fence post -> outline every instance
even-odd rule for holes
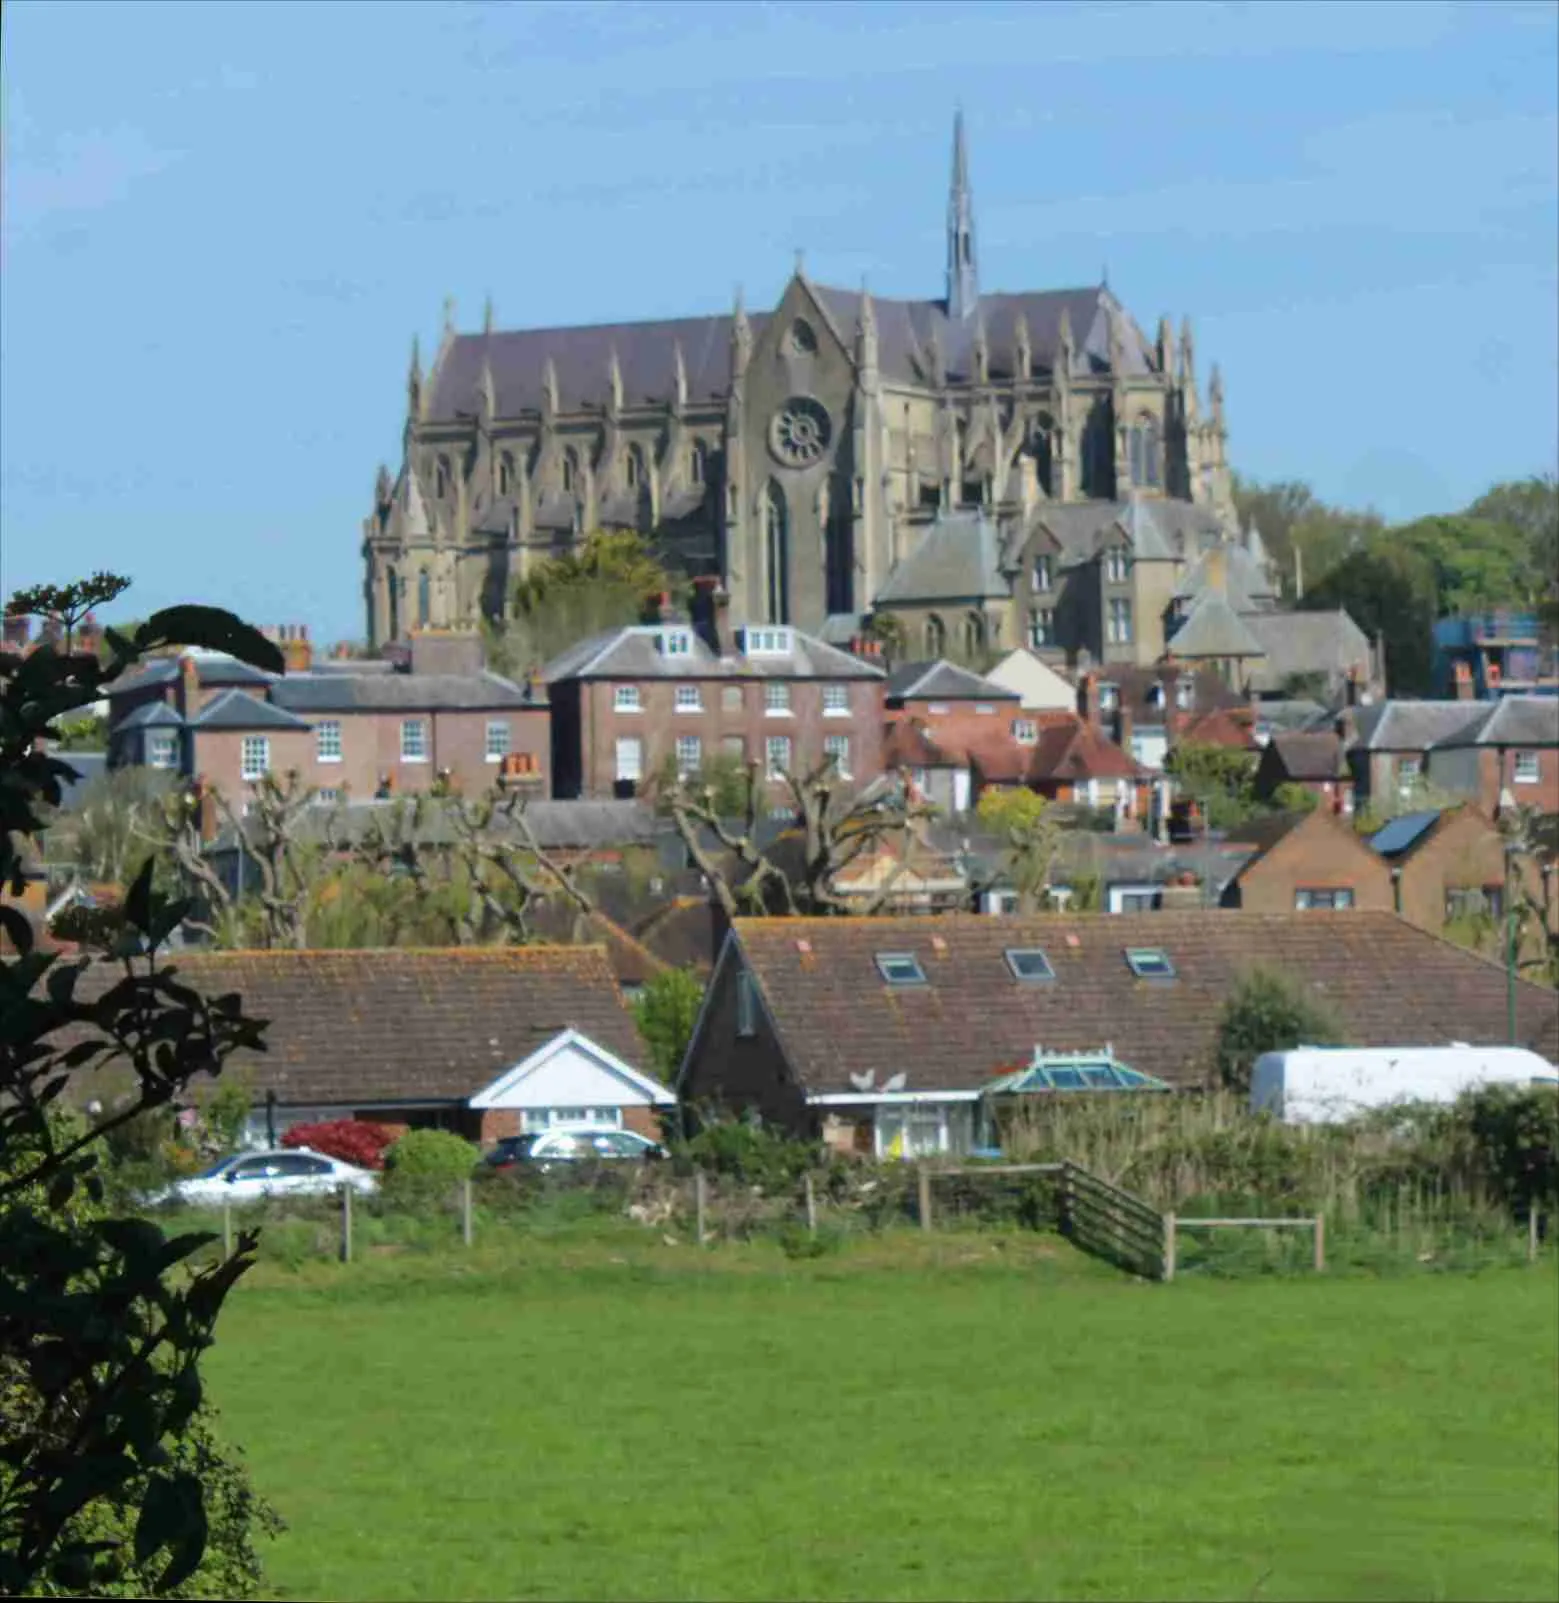
[[[222,1224],[223,1260],[225,1261],[232,1256],[232,1227],[231,1204],[224,1202],[222,1213]]]
[[[1535,1201],[1529,1205],[1527,1241],[1527,1261],[1535,1262],[1538,1255],[1538,1213]]]
[[[816,1211],[816,1202],[813,1178],[809,1170],[804,1176],[804,1194],[807,1228],[809,1235],[815,1235],[817,1226]]]
[[[1177,1217],[1172,1211],[1163,1215],[1163,1280],[1168,1283],[1174,1279],[1177,1265]]]
[[[929,1169],[922,1165],[918,1174],[918,1208],[921,1227],[925,1232],[933,1229],[932,1212],[931,1179]]]
[[[462,1183],[461,1207],[462,1211],[462,1239],[464,1247],[471,1248],[473,1240],[473,1219],[472,1206],[473,1202],[472,1181],[468,1176]]]
[[[1325,1218],[1324,1213],[1318,1213],[1314,1219],[1314,1267],[1316,1272],[1323,1272],[1325,1268]]]
[[[707,1238],[706,1228],[707,1182],[703,1170],[695,1170],[694,1182],[696,1219],[696,1236],[698,1245],[703,1246]]]
[[[340,1253],[342,1263],[350,1263],[352,1258],[352,1189],[350,1185],[343,1185],[341,1189],[341,1233]]]

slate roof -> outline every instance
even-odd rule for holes
[[[278,676],[264,672],[224,653],[191,649],[180,654],[194,660],[198,683],[203,687],[230,686],[262,686],[272,683]],[[181,676],[180,656],[166,656],[153,659],[109,685],[104,693],[109,699],[154,685],[176,684]]]
[[[274,684],[272,698],[278,706],[304,715],[337,711],[400,711],[542,709],[546,705],[544,696],[530,697],[525,687],[485,669],[472,675],[391,672],[353,673],[338,670],[292,674]]]
[[[1264,726],[1270,732],[1305,732],[1329,721],[1334,715],[1318,702],[1302,698],[1293,699],[1261,700],[1256,707],[1256,722],[1259,727]]]
[[[1129,914],[736,920],[733,935],[758,985],[792,1072],[806,1093],[850,1093],[850,1072],[907,1073],[906,1091],[973,1089],[1044,1050],[1096,1050],[1110,1042],[1123,1062],[1182,1087],[1206,1084],[1213,1060],[1219,1014],[1232,989],[1253,964],[1277,966],[1308,985],[1337,1016],[1350,1043],[1370,1046],[1506,1042],[1505,977],[1501,967],[1386,914],[1359,911],[1277,914],[1198,910]],[[1518,1037],[1550,1060],[1559,1059],[1559,1015],[1552,992],[1524,981],[1518,984]],[[913,952],[930,982],[923,986],[887,987],[874,966],[878,952]],[[1006,948],[1044,949],[1057,975],[1053,982],[1019,983],[1003,960]],[[1172,981],[1138,980],[1123,958],[1128,946],[1163,949],[1177,970]]]
[[[189,721],[190,727],[202,730],[247,729],[283,729],[306,730],[312,726],[285,708],[260,699],[236,688],[225,691],[214,699]]]
[[[564,1028],[574,1027],[633,1066],[644,1063],[644,1051],[601,946],[536,946],[494,948],[273,951],[179,954],[178,978],[209,995],[238,991],[248,1015],[271,1020],[266,1053],[236,1053],[228,1072],[241,1075],[255,1097],[273,1090],[282,1104],[366,1104],[463,1101]],[[115,964],[93,962],[80,982],[79,997],[94,997],[121,977]]]
[[[1559,747],[1559,697],[1541,696],[1509,696],[1490,704],[1481,704],[1480,716],[1435,741],[1436,749],[1473,746]]]
[[[910,699],[946,701],[961,700],[1018,702],[1021,698],[1014,692],[995,684],[970,670],[941,659],[901,663],[887,676],[886,699],[890,704]]]
[[[696,628],[686,623],[670,625],[635,625],[607,631],[574,645],[547,664],[542,675],[547,683],[576,678],[619,680],[668,679],[740,679],[765,678],[842,680],[883,678],[882,669],[792,628],[793,652],[789,655],[743,654],[726,660],[713,651]],[[656,637],[668,627],[687,629],[691,635],[691,648],[687,653],[667,657],[657,648]]]
[[[1237,612],[1258,611],[1274,594],[1273,585],[1257,560],[1244,546],[1234,541],[1220,541],[1217,545],[1198,554],[1175,589],[1175,598],[1194,599],[1212,592],[1222,592]]]
[[[1011,588],[1001,569],[1001,540],[997,524],[978,510],[940,514],[926,529],[915,549],[895,564],[873,601],[877,607],[929,602],[949,603],[1009,597]]]
[[[114,735],[126,730],[154,727],[182,728],[185,720],[174,707],[164,702],[152,701],[141,704],[113,724]]]
[[[1275,752],[1288,779],[1292,781],[1330,781],[1339,778],[1345,771],[1343,741],[1333,730],[1307,732],[1281,732],[1273,735],[1268,748]]]
[[[1260,646],[1266,660],[1254,667],[1250,681],[1257,692],[1279,690],[1289,675],[1321,672],[1335,678],[1345,677],[1350,668],[1357,667],[1367,674],[1370,661],[1370,645],[1365,633],[1343,609],[1332,612],[1247,611],[1241,616],[1246,627]]]
[[[103,752],[64,751],[53,753],[76,770],[78,777],[61,781],[61,794],[60,811],[67,814],[81,805],[86,791],[93,781],[107,771],[107,754]]]
[[[1447,739],[1487,714],[1487,704],[1474,701],[1435,701],[1390,700],[1357,710],[1356,718],[1357,745],[1365,750],[1423,752]]]
[[[1166,653],[1178,658],[1212,657],[1217,658],[1260,657],[1264,649],[1223,593],[1208,590],[1193,606],[1187,618],[1167,643]]]

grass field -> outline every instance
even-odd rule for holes
[[[793,1262],[771,1245],[697,1250],[638,1234],[536,1242],[524,1252],[261,1270],[234,1294],[206,1369],[229,1436],[246,1446],[256,1481],[291,1525],[267,1556],[272,1591],[287,1598],[901,1598],[1538,1599],[1559,1597],[1559,1289],[1552,1266],[1389,1280],[1306,1278],[1136,1284],[1044,1237],[885,1238],[831,1257]]]

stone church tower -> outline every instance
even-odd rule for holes
[[[814,283],[799,261],[776,307],[748,312],[739,299],[728,316],[500,332],[489,305],[480,333],[458,334],[448,305],[442,340],[426,377],[413,347],[400,473],[381,469],[363,541],[369,637],[376,647],[417,626],[503,616],[515,578],[596,528],[636,528],[686,572],[722,574],[737,622],[780,622],[847,640],[873,611],[893,611],[935,645],[950,623],[987,644],[1129,645],[1135,657],[1163,638],[1141,611],[1167,615],[1177,581],[1212,543],[1235,537],[1221,379],[1215,366],[1202,404],[1189,320],[1176,338],[1165,318],[1151,340],[1106,287],[999,293],[981,292],[968,147],[961,113],[954,123],[944,295],[932,300],[891,300]],[[1036,582],[1051,568],[1088,573],[1087,628],[1069,624],[1079,600],[1048,610]],[[1128,609],[1110,612],[1109,584],[1129,584]]]

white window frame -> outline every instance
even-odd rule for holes
[[[765,749],[766,774],[769,779],[783,778],[790,770],[792,763],[792,750],[790,737],[785,735],[771,735],[766,738]],[[776,764],[776,755],[777,751],[781,754],[780,761]]]
[[[825,717],[836,718],[848,718],[851,714],[848,686],[840,684],[826,684],[823,688],[823,713]]]
[[[643,778],[644,756],[644,743],[641,736],[616,736],[614,753],[615,769],[615,779],[619,782],[640,782]],[[632,772],[625,772],[624,757],[626,751],[633,752]]]
[[[178,736],[175,732],[154,730],[149,733],[147,741],[147,765],[153,769],[170,770],[178,768]]]
[[[613,711],[619,713],[639,713],[644,709],[641,688],[635,684],[628,685],[620,684],[614,687],[613,700]]]
[[[701,767],[703,762],[702,741],[697,735],[678,735],[675,741],[675,762],[678,776],[684,778],[697,773]]]
[[[425,763],[430,760],[427,737],[427,719],[419,718],[404,718],[401,723],[400,740],[400,758],[403,763]],[[420,746],[421,750],[412,750],[413,745]],[[411,737],[414,730],[416,732],[414,741]]]
[[[248,783],[258,781],[270,771],[270,738],[263,735],[244,735],[241,740],[240,753],[240,778]]]
[[[658,650],[664,657],[691,656],[693,649],[691,628],[668,628],[660,631],[656,637]]]
[[[1050,607],[1037,607],[1031,609],[1029,627],[1029,645],[1037,650],[1055,644],[1055,610]]]
[[[324,719],[315,724],[316,748],[316,762],[328,764],[339,763],[343,760],[342,724],[339,719]]]
[[[1176,705],[1181,710],[1188,710],[1193,707],[1195,701],[1196,683],[1192,676],[1181,676],[1176,682]]]
[[[1513,752],[1513,764],[1512,777],[1513,783],[1522,784],[1540,783],[1541,779],[1540,753],[1536,751],[1518,751]]]
[[[674,693],[674,711],[679,714],[701,714],[704,710],[700,685],[696,684],[677,684]]]
[[[1012,737],[1017,744],[1024,745],[1037,745],[1038,726],[1036,720],[1025,718],[1014,719],[1011,727]]]
[[[743,652],[749,656],[791,656],[794,651],[794,637],[792,629],[788,627],[746,628],[743,634]]]
[[[1127,581],[1129,570],[1126,552],[1120,547],[1113,547],[1106,553],[1106,577],[1108,583],[1119,584]]]
[[[1307,886],[1296,887],[1294,905],[1296,910],[1352,910],[1356,904],[1353,888],[1345,886]],[[1327,898],[1324,902],[1316,901],[1317,896]],[[1342,902],[1337,898],[1346,898]]]
[[[792,713],[790,684],[785,681],[770,680],[765,683],[765,713],[767,717],[790,717]]]
[[[558,1106],[552,1107],[521,1110],[521,1134],[543,1133],[561,1127],[587,1128],[605,1130],[622,1129],[623,1123],[621,1107],[580,1107]]]
[[[824,757],[834,757],[836,761],[835,772],[839,778],[847,780],[852,777],[850,748],[851,744],[850,737],[845,734],[826,734],[823,741]]]
[[[1035,591],[1047,594],[1053,590],[1053,575],[1050,555],[1041,555],[1035,557],[1032,586]]]
[[[511,752],[512,732],[509,719],[487,719],[485,729],[485,740],[484,749],[485,761],[490,764],[500,763]],[[500,739],[495,742],[495,735],[500,735]]]

